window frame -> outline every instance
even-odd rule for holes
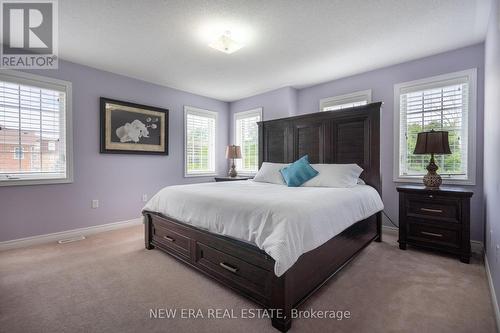
[[[64,91],[66,93],[65,104],[65,135],[66,149],[65,153],[66,163],[66,177],[62,178],[52,178],[14,179],[0,179],[0,186],[12,186],[35,185],[74,183],[73,156],[73,149],[72,92],[72,83],[68,81],[13,70],[2,70],[0,73],[0,81],[6,81],[18,84],[32,86],[39,88]]]
[[[238,142],[238,138],[237,131],[238,131],[237,124],[237,120],[245,117],[246,116],[259,115],[261,122],[263,119],[263,109],[264,108],[260,107],[259,108],[255,108],[250,110],[238,112],[234,113],[233,117],[234,139],[235,145],[239,145],[241,148],[241,144]],[[257,170],[253,172],[245,171],[243,170],[241,171],[237,169],[238,174],[240,175],[249,176],[253,176],[257,173],[258,169],[257,165]],[[259,140],[257,140],[257,148],[259,144]],[[258,159],[258,148],[257,150],[257,161]],[[237,165],[238,169],[241,165]]]
[[[184,178],[197,177],[208,177],[217,175],[217,148],[218,138],[217,134],[218,116],[218,112],[208,110],[194,107],[190,106],[184,106]],[[206,117],[215,118],[214,139],[214,148],[213,157],[214,171],[204,172],[188,173],[187,164],[187,139],[188,141],[187,132],[187,117],[189,113],[194,114]]]
[[[372,92],[371,88],[366,90],[363,90],[345,94],[320,99],[319,104],[319,108],[320,112],[330,112],[328,111],[324,111],[325,104],[330,104],[339,105],[349,103],[353,103],[357,101],[366,100],[369,105],[372,101]],[[331,110],[334,111],[339,111],[337,110]],[[328,105],[331,106],[333,105]]]
[[[422,90],[441,86],[447,81],[451,81],[466,77],[469,85],[468,100],[467,139],[467,178],[464,179],[443,177],[443,184],[462,185],[476,185],[476,143],[477,125],[476,121],[477,117],[477,67],[459,71],[406,82],[398,83],[394,85],[394,109],[393,168],[393,182],[418,183],[422,182],[422,175],[414,176],[403,176],[399,174],[400,166],[400,97],[402,89],[414,88]]]

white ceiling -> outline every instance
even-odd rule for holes
[[[196,1],[192,0],[59,0],[59,53],[61,58],[74,62],[214,98],[231,101],[285,86],[302,87],[470,45],[484,40],[490,5],[490,0],[263,0]],[[246,46],[235,53],[228,55],[210,48],[205,35],[215,27],[232,30],[234,36],[241,34],[247,39]]]

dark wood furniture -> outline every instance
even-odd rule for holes
[[[217,182],[232,181],[242,181],[251,179],[254,177],[247,177],[239,176],[235,177],[225,176],[223,177],[215,177],[215,181]]]
[[[354,224],[319,247],[302,255],[292,267],[278,278],[274,273],[274,260],[262,250],[249,244],[201,230],[155,212],[144,211],[146,218],[145,231],[145,245],[147,249],[157,248],[168,253],[187,264],[266,308],[279,310],[272,319],[272,325],[285,333],[291,326],[291,311],[300,305],[373,240],[381,241],[381,216],[380,212]],[[364,170],[360,178],[381,192],[380,167],[380,135],[379,124],[381,103],[373,103],[368,105],[337,111],[325,112],[261,122],[259,124],[259,162],[291,162],[308,153],[311,163],[358,163]]]
[[[469,263],[471,253],[470,242],[470,202],[473,192],[455,187],[442,187],[436,190],[417,185],[406,185],[397,187],[399,194],[399,247],[405,251],[408,244],[434,250],[441,250],[458,256],[461,262]]]

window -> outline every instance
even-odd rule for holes
[[[235,123],[235,144],[241,147],[242,159],[236,161],[237,171],[242,174],[255,174],[258,170],[258,127],[257,122],[262,121],[262,108],[258,108],[250,111],[235,113],[234,117]]]
[[[63,81],[20,72],[3,70],[0,74],[0,185],[24,185],[72,182],[71,122],[71,110],[70,106],[71,92],[71,83]]]
[[[186,106],[185,109],[185,176],[202,176],[215,175],[216,171],[215,167],[216,155],[215,151],[216,137],[217,112],[209,111]]]
[[[356,106],[365,105],[371,102],[371,90],[365,90],[347,94],[325,98],[320,100],[320,111],[331,111],[343,109],[352,107]]]
[[[14,152],[14,158],[15,160],[19,160],[24,159],[24,151],[23,147],[15,147]]]
[[[34,146],[32,146],[30,147],[31,151],[31,163],[30,167],[34,170],[40,171],[39,170],[41,164],[40,161],[40,147]]]
[[[463,71],[395,85],[395,130],[396,134],[394,180],[399,181],[421,181],[421,177],[427,173],[425,168],[429,162],[430,156],[413,154],[418,132],[433,130],[443,130],[449,132],[449,142],[452,154],[434,156],[439,167],[438,172],[446,183],[475,184],[475,156],[476,98],[476,69]]]

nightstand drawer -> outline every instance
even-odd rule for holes
[[[459,222],[460,218],[459,210],[460,206],[458,200],[449,199],[430,196],[414,196],[408,195],[408,215],[410,216],[422,218],[436,218],[454,222]]]
[[[424,241],[433,243],[439,245],[449,246],[453,247],[458,248],[460,239],[458,230],[454,230],[442,228],[436,226],[432,226],[413,222],[408,222],[408,240]]]

